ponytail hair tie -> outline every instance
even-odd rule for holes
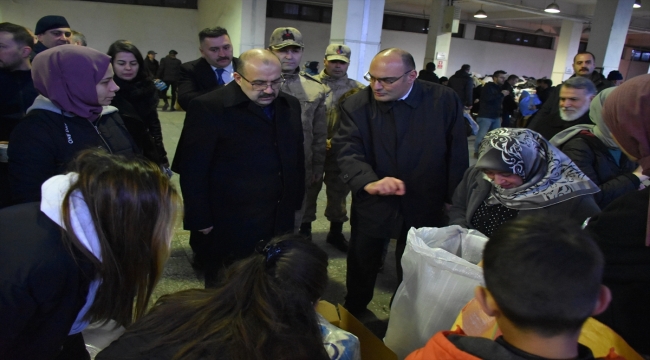
[[[273,244],[271,243],[267,243],[263,240],[258,243],[258,245],[256,248],[257,252],[266,257],[265,258],[266,268],[274,266],[278,259],[279,259],[284,247],[282,246],[283,242]]]

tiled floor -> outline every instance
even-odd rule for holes
[[[200,275],[190,266],[191,252],[188,241],[189,233],[182,229],[182,224],[178,223],[172,246],[171,256],[165,267],[163,277],[155,291],[154,297],[158,298],[162,295],[190,288],[203,288],[203,281]],[[313,241],[328,253],[330,258],[329,270],[330,282],[323,299],[335,304],[344,302],[345,290],[345,275],[346,269],[345,254],[337,250],[324,241],[330,224],[323,216],[325,204],[325,194],[323,190],[318,199],[318,219],[312,224],[313,232]],[[379,274],[375,289],[375,295],[368,308],[376,315],[361,319],[369,328],[379,336],[383,337],[389,313],[389,306],[390,298],[397,285],[395,270],[394,252],[395,244],[393,239],[390,245],[383,273]],[[185,113],[184,111],[166,112],[160,111],[159,115],[162,124],[165,147],[168,152],[168,159],[172,160],[181,131]],[[344,234],[349,238],[349,225],[347,222],[344,226]],[[472,151],[473,137],[468,138],[471,158]],[[178,187],[178,176],[174,175],[173,180]],[[474,162],[473,157],[469,160]]]

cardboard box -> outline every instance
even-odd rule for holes
[[[326,301],[321,300],[317,308],[318,313],[319,313],[332,324],[340,328],[353,334],[359,338],[361,355],[361,360],[397,360],[397,355],[384,345],[383,341],[377,337],[367,328],[341,305],[336,306]]]

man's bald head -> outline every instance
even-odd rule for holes
[[[246,51],[239,56],[237,66],[237,72],[245,77],[250,67],[258,67],[262,65],[270,66],[277,65],[279,68],[281,65],[279,59],[271,51],[264,49],[252,49]]]
[[[373,59],[374,62],[376,59],[385,61],[388,59],[393,59],[399,57],[401,60],[404,67],[404,71],[410,70],[414,70],[416,67],[414,60],[411,54],[403,49],[395,48],[389,48],[380,51]]]
[[[394,101],[402,98],[408,94],[417,76],[415,69],[415,64],[411,54],[399,48],[391,48],[380,51],[373,59],[370,65],[367,79],[369,79],[373,94],[376,100],[381,102]]]

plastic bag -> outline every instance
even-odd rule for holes
[[[354,335],[333,325],[321,315],[317,314],[325,348],[331,360],[360,360],[360,343],[357,337]]]
[[[475,230],[469,230],[455,225],[443,228],[430,228],[410,229],[404,254],[401,261],[404,275],[403,280],[395,294],[391,308],[389,322],[384,343],[402,359],[417,348],[422,348],[432,336],[439,331],[450,329],[460,311],[474,295],[474,288],[484,283],[482,269],[476,265],[480,262],[487,237]]]

